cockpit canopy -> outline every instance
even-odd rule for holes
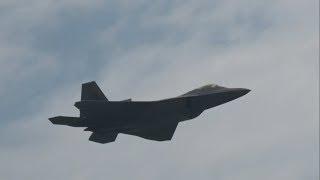
[[[197,89],[202,89],[211,88],[215,88],[219,86],[216,84],[210,84],[203,86]]]
[[[209,84],[204,86],[203,86],[199,88],[193,90],[187,93],[182,95],[182,97],[185,96],[194,96],[208,94],[224,89],[225,89],[225,87],[219,86],[215,84]]]

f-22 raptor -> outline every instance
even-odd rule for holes
[[[81,101],[75,103],[75,105],[80,111],[80,117],[69,117],[59,116],[48,119],[54,124],[63,125],[74,127],[85,127],[85,131],[93,132],[89,139],[91,141],[104,144],[115,141],[119,133],[137,136],[145,139],[157,141],[166,141],[171,140],[177,127],[179,122],[190,120],[197,117],[205,110],[220,105],[238,98],[246,94],[251,90],[240,88],[227,88],[216,85],[208,85],[195,89],[180,96],[156,101],[133,101],[129,99],[121,101],[109,101],[94,80],[93,82],[82,84]]]

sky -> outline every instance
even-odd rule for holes
[[[11,180],[26,179],[41,180],[123,179],[160,180],[164,179],[239,180],[257,179],[264,180],[278,179],[287,180],[319,180],[319,2],[314,0],[276,0],[260,1],[238,0],[156,0],[152,1],[142,0],[31,0],[27,1],[13,0],[0,0],[0,179]],[[80,113],[73,105],[80,97],[81,83],[95,80],[110,100],[116,101],[131,98],[135,100],[156,100],[180,95],[195,88],[212,83],[228,87],[247,88],[253,90],[247,95],[230,103],[205,111],[199,118],[179,124],[172,141],[166,142],[155,142],[128,135],[119,135],[116,142],[104,145],[87,141],[90,134],[82,129],[51,125],[47,118],[59,115],[76,116]]]

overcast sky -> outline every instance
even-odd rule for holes
[[[0,179],[9,180],[31,179],[36,180],[128,179],[153,180],[171,179],[202,180],[275,180],[315,180],[319,179],[319,46],[319,2],[315,0],[270,0],[260,1],[238,0],[156,0],[152,1],[144,0],[31,0],[27,1],[11,0],[0,0]],[[72,104],[80,99],[80,84],[93,80],[97,82],[110,100],[121,100],[129,98],[136,100],[156,100],[180,95],[190,90],[209,83],[215,83],[223,86],[248,88],[252,90],[248,95],[229,103],[204,112],[201,116],[191,121],[180,123],[171,142],[154,142],[132,136],[119,135],[116,142],[104,145],[87,141],[90,134],[81,129],[52,125],[47,118],[58,115],[76,116],[80,113]]]

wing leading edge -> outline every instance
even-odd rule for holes
[[[127,134],[137,136],[146,139],[158,141],[167,141],[171,140],[173,136],[178,125],[178,122],[173,122],[175,123],[170,123],[162,124],[157,126],[141,128],[142,129],[136,129],[132,131],[126,132],[123,134]]]

